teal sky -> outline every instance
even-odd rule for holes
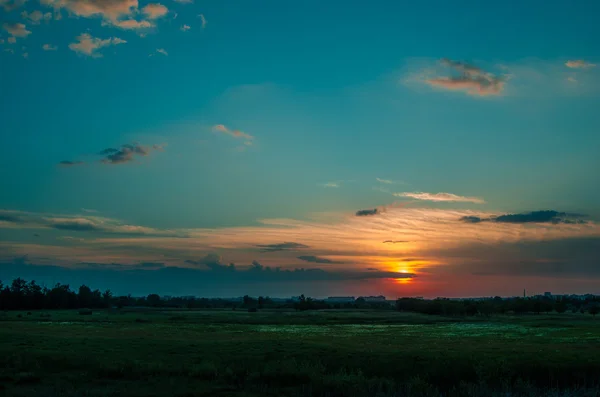
[[[66,0],[0,0],[0,133],[3,139],[0,148],[0,251],[6,267],[23,256],[28,264],[79,268],[85,263],[160,263],[167,267],[195,267],[208,274],[197,259],[218,257],[217,264],[235,263],[243,270],[253,261],[284,268],[312,267],[333,275],[317,292],[455,295],[484,294],[458,281],[451,285],[435,284],[442,269],[458,278],[484,277],[490,293],[511,294],[503,277],[515,277],[532,287],[577,290],[577,279],[596,280],[600,208],[600,60],[600,3],[591,1],[427,2],[296,1]],[[350,272],[395,271],[409,254],[423,260],[407,268],[415,282],[388,284],[385,273],[355,285]],[[559,241],[554,247],[574,239],[589,241],[584,259],[541,247],[522,252],[523,245]],[[494,263],[471,244],[491,243],[513,263],[536,263],[527,273]],[[305,245],[266,253],[257,246],[290,242]],[[379,238],[411,241],[408,247],[377,246]],[[526,222],[503,221],[502,214],[531,214]],[[248,280],[236,279],[239,289],[214,290],[213,294],[243,292]],[[272,281],[267,290],[288,292],[287,281]],[[554,273],[537,265],[549,260],[564,270]],[[494,277],[476,267],[509,269]],[[306,255],[329,259],[333,263],[296,260]],[[486,221],[467,225],[461,218],[474,215]],[[356,211],[377,208],[375,216],[355,216]],[[468,250],[454,261],[448,250]],[[555,211],[557,216],[536,217],[541,210]],[[310,291],[298,281],[291,290]],[[458,236],[470,236],[471,240],[451,242]],[[501,244],[517,244],[518,252]]]

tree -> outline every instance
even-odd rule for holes
[[[146,300],[148,305],[155,307],[156,307],[160,306],[161,302],[160,296],[157,294],[151,294],[147,296]]]
[[[600,307],[596,304],[592,304],[594,305],[591,305],[589,309],[588,308],[589,313],[593,315],[594,316],[600,312]]]
[[[110,307],[111,305],[112,300],[113,296],[112,292],[109,290],[107,290],[102,294],[103,304],[106,307]]]
[[[565,301],[563,300],[558,300],[560,301],[556,301],[554,305],[554,310],[558,313],[562,313],[566,312],[567,308],[567,305]]]
[[[81,285],[79,288],[78,295],[77,294],[78,303],[79,307],[84,308],[88,308],[92,306],[92,291],[89,287],[85,285]]]

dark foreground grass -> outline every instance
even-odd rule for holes
[[[346,396],[600,396],[600,319],[580,315],[500,317],[470,321],[390,312],[334,312],[296,313],[292,312],[158,311],[96,312],[90,316],[80,316],[75,312],[0,314],[0,395],[17,396]]]

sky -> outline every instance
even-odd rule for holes
[[[112,289],[115,293],[220,296],[364,295],[448,297],[556,293],[600,293],[600,31],[598,2],[509,1],[505,2],[441,1],[420,2],[193,0],[0,0],[0,179],[0,280],[22,277],[50,285],[58,282]]]

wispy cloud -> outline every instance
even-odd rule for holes
[[[192,28],[189,25],[185,24],[181,26],[180,30],[185,32],[186,31],[190,30]]]
[[[160,49],[156,49],[156,52],[166,56],[168,56],[168,52],[164,49],[162,48],[158,48]]]
[[[463,91],[470,95],[479,96],[483,96],[500,95],[503,91],[506,78],[502,76],[497,76],[480,68],[461,61],[456,61],[445,58],[440,61],[441,65],[454,70],[458,75],[445,76],[426,79],[425,82],[432,86],[449,90],[456,90]]]
[[[50,44],[44,44],[42,47],[44,51],[55,51],[57,50],[57,46],[54,46]]]
[[[398,181],[389,179],[377,178],[376,177],[376,181],[380,183],[389,185],[396,184],[406,184],[402,181]]]
[[[111,22],[112,25],[120,28],[126,30],[137,30],[150,29],[156,26],[151,22],[146,20],[127,19]]]
[[[382,242],[385,243],[397,244],[401,243],[408,243],[411,241],[403,240],[386,240]]]
[[[114,37],[105,39],[96,38],[87,33],[84,33],[76,37],[77,42],[69,44],[69,47],[71,50],[84,55],[96,58],[103,56],[96,51],[104,47],[121,44],[127,43],[126,41],[119,38]]]
[[[241,139],[245,140],[247,145],[251,145],[254,139],[254,136],[239,130],[233,130],[229,128],[222,124],[217,125],[213,126],[213,131],[231,136],[235,138]]]
[[[9,37],[9,42],[15,43],[16,38],[25,38],[32,33],[28,30],[27,30],[25,25],[21,23],[3,23],[3,29],[9,33],[14,39],[12,42]]]
[[[341,183],[339,182],[326,182],[318,185],[327,188],[337,188],[341,187]]]
[[[455,194],[449,193],[442,193],[410,192],[400,192],[398,193],[393,193],[394,196],[399,197],[403,197],[412,198],[418,200],[438,202],[469,202],[471,203],[482,204],[486,202],[481,198],[477,197],[460,196]]]
[[[207,25],[207,21],[204,15],[203,14],[199,14],[198,16],[201,20],[201,28],[204,29],[205,29],[206,25]]]
[[[570,60],[565,63],[566,66],[570,68],[579,69],[583,69],[595,67],[596,65],[594,64],[581,59],[577,60]]]
[[[129,16],[133,16],[137,11],[138,7],[138,0],[39,0],[42,4],[53,8],[57,11],[64,9],[77,16],[89,18],[92,17],[100,17],[111,22],[116,22],[121,19]]]
[[[193,3],[193,0],[172,0],[174,1],[181,4],[189,4]]]

